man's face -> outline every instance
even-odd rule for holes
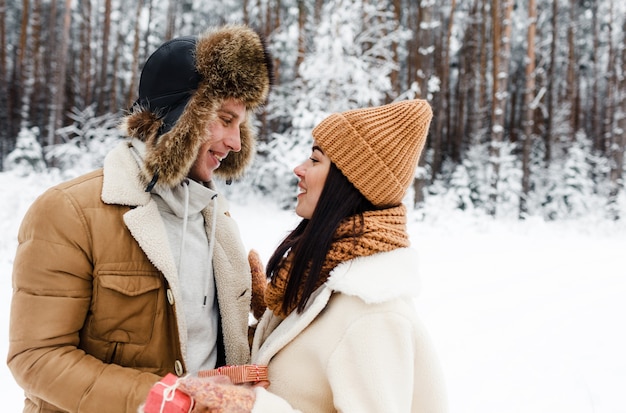
[[[208,139],[201,146],[196,159],[190,170],[188,177],[199,182],[209,182],[212,178],[213,171],[219,167],[223,159],[231,152],[239,152],[241,149],[240,125],[246,120],[246,109],[244,104],[238,100],[230,99],[226,99],[217,112],[217,118],[208,125],[207,132]]]

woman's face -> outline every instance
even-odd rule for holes
[[[207,132],[208,138],[201,146],[196,159],[188,175],[192,179],[201,182],[207,182],[211,181],[213,171],[219,167],[223,159],[231,152],[239,152],[241,148],[240,126],[246,120],[246,110],[245,106],[242,102],[232,99],[226,99],[217,112],[217,116],[215,120],[208,125]]]
[[[311,155],[308,159],[294,169],[294,173],[299,179],[299,193],[297,197],[296,214],[305,219],[311,219],[320,197],[330,168],[331,161],[323,152],[316,142],[314,142]]]

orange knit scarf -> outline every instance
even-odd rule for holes
[[[317,289],[327,280],[332,269],[342,262],[358,257],[367,256],[409,246],[409,241],[406,229],[406,209],[404,205],[375,211],[368,211],[363,214],[364,220],[363,233],[357,237],[353,236],[354,228],[360,226],[359,216],[350,217],[341,222],[335,234],[334,239],[328,252],[319,277],[315,285]],[[298,306],[295,304],[291,305],[287,313],[283,311],[283,298],[288,279],[293,258],[290,251],[282,262],[279,270],[275,273],[265,291],[265,302],[268,308],[272,310],[274,314],[280,317],[286,317]],[[302,295],[303,280],[298,296],[298,302]]]

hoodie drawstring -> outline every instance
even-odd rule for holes
[[[210,233],[209,244],[209,275],[206,279],[205,289],[204,290],[203,307],[206,307],[208,295],[210,288],[210,283],[213,279],[212,275],[213,271],[213,255],[215,242],[215,238],[217,217],[217,194],[214,194],[211,199],[213,206],[212,204],[211,212],[212,216]]]
[[[217,217],[217,194],[214,194],[211,198],[212,207],[211,210],[211,221],[209,241],[209,260],[208,264],[209,268],[208,272],[205,277],[205,284],[203,294],[203,298],[202,307],[206,307],[211,284],[210,284],[213,280],[213,256],[215,240]],[[189,209],[189,184],[186,179],[182,184],[184,191],[184,208],[182,230],[180,245],[179,261],[178,266],[179,270],[182,271],[183,258],[185,249],[186,240]]]
[[[184,205],[183,221],[181,239],[180,246],[179,261],[178,266],[180,272],[182,269],[183,255],[185,247],[188,220],[189,198],[189,190],[188,181],[184,180],[181,184],[185,190]]]

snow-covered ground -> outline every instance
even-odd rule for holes
[[[626,224],[589,219],[573,222],[545,223],[539,220],[522,222],[471,218],[468,214],[431,214],[424,222],[411,213],[409,229],[414,247],[420,251],[423,289],[418,309],[431,332],[446,376],[451,413],[626,413]],[[11,290],[10,274],[16,243],[15,236],[22,217],[32,200],[55,180],[45,176],[21,178],[0,172],[0,353],[6,356],[8,344],[8,318]],[[232,215],[238,220],[246,245],[259,251],[265,261],[277,243],[298,220],[293,213],[256,201],[232,205]],[[0,395],[4,411],[21,411],[22,394],[3,361],[0,365]]]

